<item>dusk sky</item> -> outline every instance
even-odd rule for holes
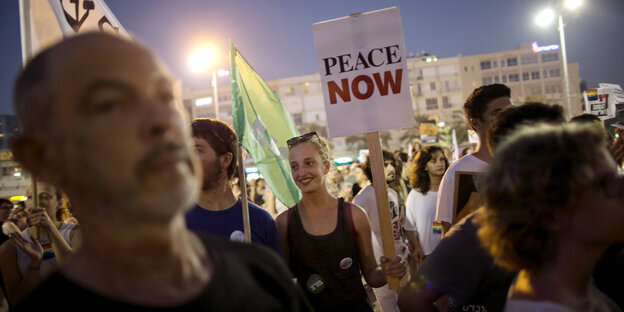
[[[534,23],[534,16],[551,2],[547,0],[409,0],[402,1],[344,0],[339,1],[265,0],[261,1],[225,0],[220,1],[196,0],[104,0],[127,31],[156,52],[184,85],[196,89],[209,88],[209,75],[192,73],[187,66],[187,59],[193,48],[203,41],[211,42],[220,48],[223,58],[219,68],[229,69],[227,62],[227,43],[229,38],[262,78],[267,80],[312,74],[318,71],[311,24],[356,13],[396,6],[400,8],[407,51],[417,54],[423,51],[442,57],[487,53],[513,49],[520,43],[537,41],[540,45],[559,44],[559,36],[556,25],[543,29]],[[624,0],[585,0],[577,15],[564,11],[568,62],[579,62],[580,77],[591,87],[597,87],[599,82],[624,84]],[[0,114],[13,114],[11,99],[14,77],[22,65],[21,56],[18,0],[0,0],[0,7]],[[219,85],[229,84],[226,78]]]

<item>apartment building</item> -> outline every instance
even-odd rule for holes
[[[483,54],[442,58],[431,55],[408,57],[407,64],[412,103],[415,114],[427,116],[448,124],[465,120],[463,109],[463,104],[468,95],[477,87],[484,84],[503,83],[511,88],[512,101],[517,104],[529,101],[538,101],[550,104],[559,104],[567,111],[561,52],[558,45],[550,45],[541,47],[535,43],[524,43],[514,49]],[[326,131],[326,121],[320,75],[316,74],[272,80],[267,83],[290,113],[296,125],[301,129],[320,129]],[[215,117],[214,97],[212,89],[184,91],[185,104],[194,117]],[[582,113],[582,99],[578,63],[568,63],[572,116]],[[218,85],[219,119],[231,123],[230,85]],[[344,138],[331,140],[335,154],[348,153]],[[395,145],[400,143],[394,140]]]

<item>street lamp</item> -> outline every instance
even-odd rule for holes
[[[188,65],[191,70],[195,72],[204,72],[210,67],[211,63],[216,63],[218,55],[216,51],[208,47],[206,47],[201,49],[195,53],[191,54],[188,61]],[[218,71],[214,66],[211,70],[212,74],[212,80],[211,84],[213,89],[213,93],[215,112],[215,119],[219,119],[219,106],[217,86],[217,76],[225,76],[229,75],[229,71],[219,69]]]
[[[569,76],[567,62],[567,57],[565,41],[564,25],[562,17],[562,7],[564,6],[571,10],[577,10],[581,5],[583,0],[560,0],[556,3],[558,18],[558,27],[560,38],[560,43],[561,47],[564,77],[565,93],[568,115],[568,119],[572,117],[570,94],[570,89]],[[544,27],[550,24],[556,13],[552,9],[548,8],[539,13],[536,17],[536,23],[540,26]]]

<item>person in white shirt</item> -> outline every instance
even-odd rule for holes
[[[408,236],[414,247],[414,257],[417,262],[420,262],[435,249],[441,238],[441,228],[433,226],[435,216],[437,195],[441,180],[444,173],[448,167],[448,160],[445,156],[443,149],[437,145],[430,145],[422,149],[415,157],[409,173],[409,180],[412,187],[407,199],[405,229]]]
[[[378,211],[371,170],[370,157],[367,157],[362,169],[371,183],[362,189],[354,198],[354,203],[364,209],[367,214],[370,221],[372,232],[373,250],[377,260],[383,255],[383,249],[381,233],[381,229],[378,216]],[[387,187],[390,214],[393,231],[396,253],[406,260],[409,252],[401,232],[400,211],[397,194],[392,188]],[[389,289],[387,285],[373,289],[383,312],[395,311],[399,311],[398,304],[398,296],[397,291]],[[382,151],[384,162],[384,172],[387,183],[394,181],[397,177],[395,169],[396,160],[394,154],[386,150]],[[402,282],[406,283],[409,279],[409,273],[403,276]]]
[[[455,173],[458,171],[477,172],[484,172],[492,158],[492,156],[485,143],[487,131],[490,124],[498,113],[511,105],[510,96],[510,89],[506,86],[502,84],[492,84],[481,86],[473,91],[464,104],[464,109],[467,121],[479,136],[479,143],[475,152],[464,157],[453,163],[448,169],[443,177],[438,195],[435,221],[441,222],[442,226],[442,237],[447,232],[451,225],[461,220],[454,220],[453,202],[455,191]]]

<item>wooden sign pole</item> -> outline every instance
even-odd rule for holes
[[[393,231],[392,227],[385,175],[384,170],[384,161],[381,146],[379,132],[367,132],[367,144],[369,151],[370,162],[376,201],[377,203],[378,217],[382,239],[383,253],[387,259],[392,259],[397,256],[395,248]],[[400,279],[395,277],[388,277],[387,280],[389,288],[394,290],[398,290],[400,286]]]
[[[238,161],[239,175],[239,181],[241,192],[241,202],[243,222],[244,236],[244,242],[251,243],[251,236],[250,223],[248,202],[246,185],[245,170],[243,159],[243,154],[245,150],[244,146],[239,141],[239,147],[237,161]]]

